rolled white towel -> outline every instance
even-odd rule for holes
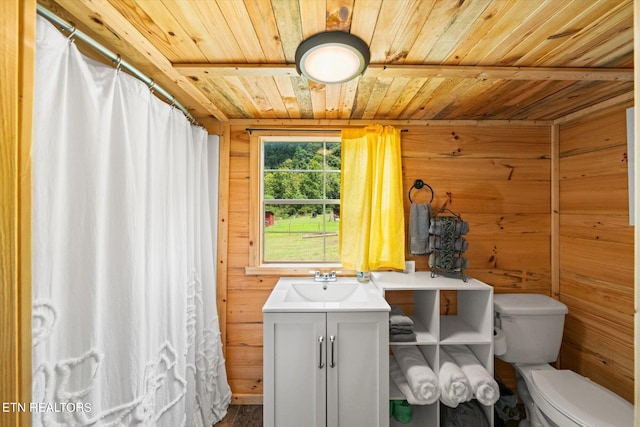
[[[486,406],[492,405],[497,402],[500,396],[499,387],[497,383],[493,377],[479,361],[470,349],[464,345],[452,345],[446,347],[446,351],[455,361],[464,373],[468,379],[476,399],[482,404]]]
[[[440,368],[439,373],[440,397],[441,402],[450,407],[455,408],[461,403],[471,400],[473,396],[473,391],[468,379],[460,367],[456,363],[454,359],[442,348],[440,352]]]
[[[429,404],[436,402],[440,396],[440,391],[437,377],[428,364],[418,347],[409,345],[410,346],[394,346],[393,352],[398,364],[408,383],[415,398]]]
[[[390,378],[399,390],[404,396],[408,403],[412,405],[424,405],[429,404],[434,402],[428,402],[424,400],[417,399],[414,395],[399,365],[394,356],[390,356],[389,361]]]

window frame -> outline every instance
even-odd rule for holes
[[[311,136],[309,132],[283,131],[254,131],[250,133],[249,142],[250,146],[249,185],[249,264],[245,269],[246,274],[302,275],[307,276],[311,270],[339,270],[345,273],[342,269],[342,264],[338,262],[295,262],[267,263],[263,262],[263,255],[264,203],[262,199],[263,191],[262,181],[263,173],[263,143],[276,141],[281,142],[320,142],[325,141],[340,142],[340,137],[335,130],[315,132]]]

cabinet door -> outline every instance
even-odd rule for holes
[[[264,317],[264,425],[275,427],[326,427],[326,315],[322,313],[266,313]]]
[[[327,427],[381,427],[388,426],[389,418],[388,407],[388,313],[327,313],[327,334],[329,341],[327,348]]]

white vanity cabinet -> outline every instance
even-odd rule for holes
[[[357,312],[264,312],[264,426],[271,427],[377,427],[387,427],[389,422],[388,409],[388,315],[387,311]]]

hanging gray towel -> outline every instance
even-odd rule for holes
[[[428,255],[431,251],[429,244],[429,227],[431,220],[431,203],[418,204],[416,203],[411,203],[409,225],[409,231],[410,253],[413,255]]]

